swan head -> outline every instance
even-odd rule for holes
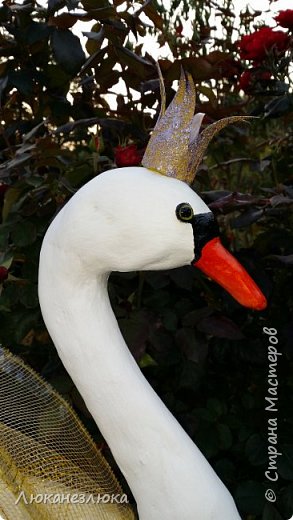
[[[99,273],[108,273],[112,271],[157,270],[169,269],[192,264],[221,285],[242,305],[259,310],[266,306],[266,300],[259,289],[244,269],[220,243],[216,223],[212,213],[204,202],[186,183],[174,178],[170,178],[143,167],[130,167],[116,169],[102,173],[80,189],[58,215],[49,230],[47,239],[64,252],[67,265],[76,266],[85,274],[95,276]]]

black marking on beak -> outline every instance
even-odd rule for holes
[[[201,253],[204,246],[212,239],[219,236],[219,228],[216,220],[212,212],[207,212],[209,213],[205,213],[194,215],[191,221],[192,226],[193,230],[194,240],[194,252],[195,256],[192,263],[197,262],[201,257]]]

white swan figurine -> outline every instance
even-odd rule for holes
[[[89,410],[106,440],[134,495],[138,508],[139,520],[239,520],[240,516],[230,494],[199,450],[168,410],[143,376],[129,351],[120,331],[109,301],[107,283],[111,271],[158,270],[174,268],[192,263],[218,282],[242,304],[260,310],[267,305],[264,296],[243,268],[220,244],[213,216],[208,207],[186,182],[200,160],[209,140],[220,125],[198,136],[202,115],[194,116],[194,87],[191,79],[183,74],[177,94],[165,113],[164,106],[143,160],[144,167],[132,167],[116,169],[102,173],[79,190],[59,213],[47,231],[41,251],[39,275],[39,296],[43,317],[63,363],[84,399]]]

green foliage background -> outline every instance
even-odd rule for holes
[[[160,46],[168,44],[171,58],[160,60],[169,102],[174,94],[173,80],[178,79],[181,65],[192,74],[198,90],[198,111],[207,113],[206,123],[233,114],[250,114],[260,116],[254,124],[225,129],[211,144],[194,186],[218,217],[223,240],[249,271],[268,297],[269,305],[267,311],[256,313],[242,308],[220,288],[193,269],[184,268],[166,272],[112,274],[109,288],[112,305],[129,346],[147,378],[169,408],[198,445],[232,493],[244,520],[280,520],[289,518],[293,511],[292,378],[292,197],[293,138],[292,133],[292,87],[289,75],[290,55],[270,59],[272,78],[255,84],[251,97],[243,96],[239,90],[239,76],[247,65],[240,61],[235,42],[238,36],[254,30],[256,13],[243,12],[239,29],[235,29],[232,2],[225,0],[216,7],[222,30],[220,38],[209,22],[211,13],[216,11],[213,2],[172,2],[170,11],[156,1],[140,3],[100,0],[50,0],[45,8],[34,3],[6,1],[0,9],[0,45],[2,57],[0,67],[1,118],[0,137],[0,183],[2,222],[0,228],[0,265],[9,269],[9,278],[2,283],[0,302],[0,341],[27,361],[68,398],[107,456],[111,457],[80,396],[62,367],[42,320],[37,297],[38,258],[43,236],[52,218],[79,187],[103,170],[114,167],[114,146],[135,142],[140,149],[145,146],[156,115],[159,99],[159,87],[154,59],[142,50],[142,43],[136,39],[151,32]],[[279,481],[269,484],[264,475],[268,462],[267,420],[270,415],[265,409],[268,381],[267,337],[261,332],[264,326],[277,328],[281,355],[279,359],[278,448],[283,455],[278,460]],[[85,34],[87,55],[72,30],[78,20],[92,21],[92,29]],[[110,108],[106,96],[120,78],[126,83],[126,95],[116,95],[117,109]],[[264,494],[268,486],[275,490],[278,499],[273,505],[266,501]],[[187,19],[192,19],[193,35],[188,38],[180,32]]]

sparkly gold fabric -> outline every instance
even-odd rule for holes
[[[209,144],[212,139],[219,131],[227,126],[227,125],[235,123],[248,121],[255,118],[250,116],[231,116],[217,121],[205,128],[198,136],[196,141],[189,149],[189,162],[187,172],[187,182],[191,183],[195,176],[197,170],[202,161],[207,148]]]
[[[154,129],[142,161],[143,166],[154,169],[160,173],[183,180],[185,178],[188,165],[188,151],[190,132],[190,125],[194,114],[195,106],[195,90],[192,78],[190,76],[186,77],[183,71],[182,71],[178,90],[173,100],[164,113],[164,109],[161,116],[158,120]],[[160,76],[161,91],[165,92],[161,78]]]
[[[194,115],[196,99],[195,88],[192,77],[182,71],[178,90],[166,111],[165,106],[166,95],[161,71],[159,70],[160,87],[161,97],[161,109],[159,117],[151,136],[142,161],[142,165],[165,175],[177,178],[190,184],[193,182],[197,170],[204,157],[205,152],[210,141],[214,136],[218,132],[227,125],[248,120],[253,118],[247,116],[234,116],[222,119],[212,124],[206,128],[199,134],[198,133],[201,120],[204,114],[198,114]]]
[[[67,402],[30,368],[18,358],[10,354],[7,350],[0,348],[0,516],[7,520],[134,520],[135,516],[128,503],[114,503],[114,498],[109,500],[109,495],[126,497],[107,462],[98,450],[91,438]]]

